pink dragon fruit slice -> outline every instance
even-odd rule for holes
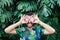
[[[34,22],[34,18],[31,18],[30,21],[33,22]]]

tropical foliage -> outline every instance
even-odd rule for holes
[[[45,36],[42,36],[42,40],[60,40],[60,29],[59,31],[60,27],[60,24],[59,26],[60,22],[60,10],[59,12],[60,8],[60,0],[0,0],[0,40],[19,40],[19,39],[18,35],[6,34],[4,31],[5,28],[10,25],[17,22],[20,18],[20,16],[28,12],[32,12],[38,15],[40,19],[41,20],[46,23],[50,25],[54,28],[55,28],[56,32],[54,34]]]

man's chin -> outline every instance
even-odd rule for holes
[[[27,25],[27,27],[32,27],[32,25]]]
[[[31,26],[34,24],[30,23],[25,24],[29,27],[33,27]]]

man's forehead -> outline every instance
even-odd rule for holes
[[[34,16],[32,15],[24,15],[27,16]]]
[[[29,16],[30,15],[25,15],[26,19],[27,18],[33,17],[33,15]]]

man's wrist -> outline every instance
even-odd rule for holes
[[[19,21],[18,20],[17,25],[20,25],[21,23],[21,21]]]
[[[39,21],[40,26],[42,23],[42,21]]]
[[[40,21],[37,23],[40,24],[42,22]]]

